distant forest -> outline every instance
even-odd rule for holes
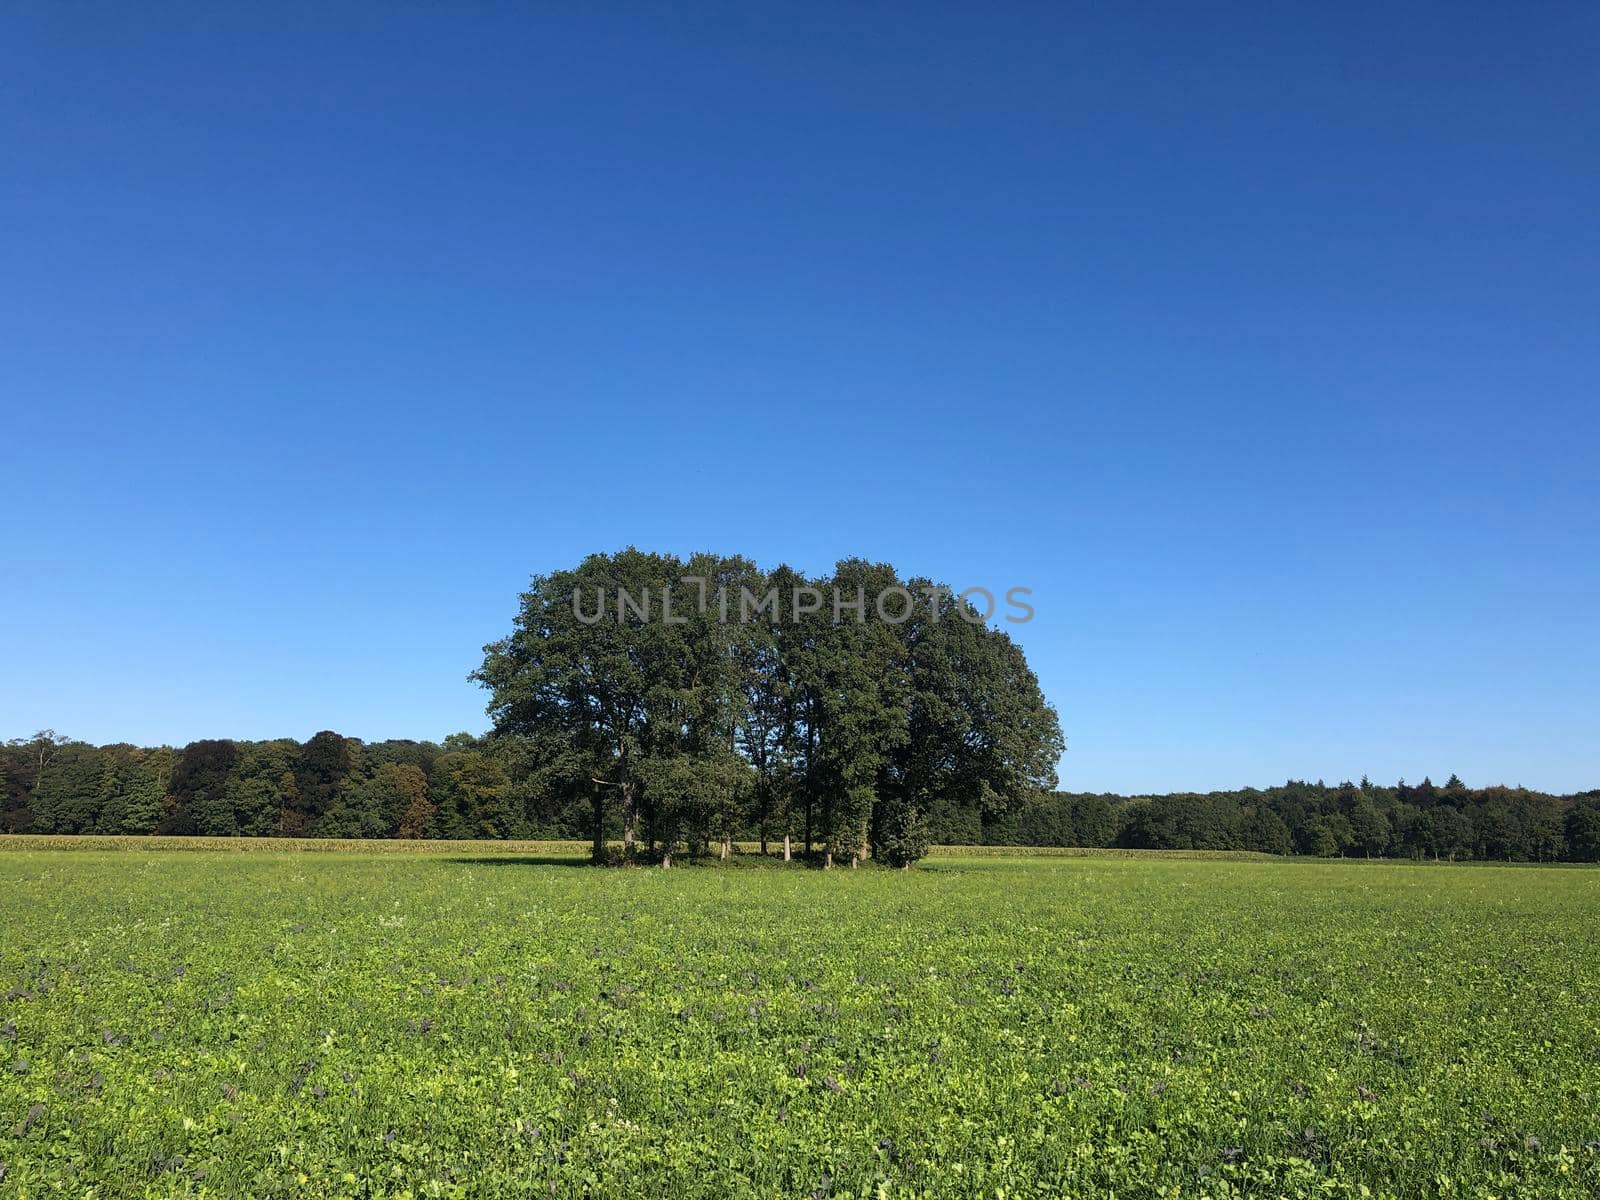
[[[182,747],[95,746],[47,734],[8,742],[0,751],[4,792],[0,831],[12,833],[419,838],[592,838],[594,812],[586,796],[554,794],[529,764],[529,747],[516,737],[453,735],[442,743],[399,741],[368,743],[324,730],[305,742],[204,740]],[[928,840],[942,844],[1252,850],[1278,854],[1541,861],[1600,861],[1600,791],[1562,797],[1511,787],[1469,788],[1453,777],[1445,785],[1292,782],[1258,790],[1134,797],[1063,792],[1044,793],[1017,811],[986,815],[978,805],[939,805],[928,816]],[[731,830],[736,840],[777,845],[782,835],[748,810]],[[622,813],[606,811],[604,835],[614,841],[622,837]],[[794,832],[797,853],[807,848],[803,809]]]

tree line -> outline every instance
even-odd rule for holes
[[[1453,776],[1445,785],[1295,782],[1260,790],[1135,797],[1057,792],[1055,766],[1063,747],[1060,725],[1016,643],[962,596],[922,578],[901,579],[889,565],[845,559],[826,578],[808,578],[784,566],[766,572],[744,557],[658,555],[630,549],[532,579],[508,636],[490,645],[473,676],[490,691],[491,732],[429,741],[364,742],[324,730],[306,741],[205,739],[182,747],[95,746],[44,732],[0,746],[0,832],[410,838],[588,838],[596,854],[671,865],[675,853],[728,855],[737,840],[788,858],[909,865],[932,843],[1237,850],[1299,855],[1600,861],[1600,792],[1560,797],[1512,787],[1468,788]]]
[[[939,842],[1182,850],[1242,850],[1284,855],[1537,862],[1600,861],[1600,790],[1565,797],[1505,785],[1470,789],[1453,774],[1443,787],[1426,778],[1419,784],[1376,785],[1367,779],[1337,783],[1294,781],[1262,789],[1131,797],[1114,795],[1057,793],[1020,812],[977,823],[956,818],[939,824]]]
[[[53,834],[588,839],[594,834],[592,797],[550,788],[516,737],[453,735],[442,742],[390,741],[369,743],[324,730],[305,742],[201,740],[182,747],[95,746],[45,732],[0,746],[0,832]],[[1039,795],[1015,812],[989,812],[955,799],[935,803],[926,817],[926,835],[931,843],[959,845],[1245,850],[1287,855],[1600,862],[1600,791],[1562,796],[1509,787],[1468,788],[1453,776],[1445,785],[1291,782],[1271,788],[1140,797],[1058,791]],[[739,813],[732,837],[745,844],[762,841],[761,813],[752,809]],[[603,812],[602,838],[615,844],[623,837],[622,813],[614,803]],[[771,822],[764,827],[771,853],[779,854],[782,836]],[[796,854],[806,852],[803,823],[794,837]]]

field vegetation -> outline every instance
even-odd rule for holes
[[[669,872],[581,867],[582,845],[445,843],[398,854],[229,842],[246,853],[181,852],[129,838],[123,848],[61,853],[18,839],[0,850],[0,1193],[23,1196],[1195,1196],[1592,1197],[1600,1183],[1600,876],[1588,870],[1223,858],[933,855],[912,871],[696,868]]]

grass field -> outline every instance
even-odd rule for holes
[[[1595,1196],[1600,1186],[1600,871],[1057,855],[938,857],[913,870],[599,870],[569,866],[574,847],[542,844],[503,854],[456,842],[413,851],[182,852],[129,840],[121,849],[0,849],[0,1196],[424,1196]]]

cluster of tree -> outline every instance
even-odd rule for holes
[[[842,560],[828,578],[809,579],[783,565],[768,573],[743,557],[661,555],[631,550],[589,557],[575,569],[534,576],[510,636],[489,646],[475,677],[489,689],[496,736],[518,739],[548,796],[567,799],[588,793],[597,858],[608,810],[619,812],[624,856],[657,855],[670,866],[675,847],[718,844],[724,857],[741,831],[781,843],[787,858],[796,838],[820,848],[824,866],[866,855],[900,867],[923,855],[929,842],[929,815],[944,807],[990,818],[1017,811],[1052,789],[1063,742],[1058,721],[1016,644],[949,588],[858,559]]]

